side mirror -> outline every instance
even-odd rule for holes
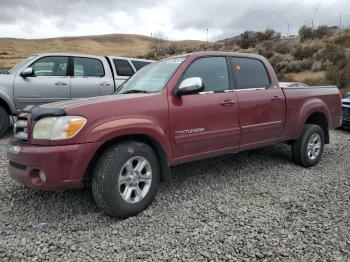
[[[193,78],[188,78],[182,81],[178,89],[177,94],[179,96],[188,94],[192,94],[200,92],[204,90],[204,86],[203,83],[202,78],[198,77],[191,77]]]
[[[33,68],[29,67],[25,69],[20,73],[20,76],[24,78],[32,76],[34,76],[34,72]]]

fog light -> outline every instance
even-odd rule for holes
[[[41,180],[41,181],[45,183],[46,181],[46,177],[45,173],[41,170],[39,172],[39,176]]]
[[[16,154],[20,154],[19,153],[21,149],[21,147],[17,145],[13,145],[9,144],[8,145],[7,149],[8,153]]]

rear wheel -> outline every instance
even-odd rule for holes
[[[10,124],[10,119],[8,114],[4,108],[0,107],[0,137],[1,137],[6,134],[9,128]]]
[[[306,167],[310,167],[316,165],[319,161],[323,153],[324,147],[324,134],[323,130],[320,126],[311,124],[306,124],[301,134],[298,139],[293,142],[292,147],[292,153],[294,162],[302,166]]]
[[[159,185],[160,175],[159,163],[157,157],[151,147],[145,144],[137,142],[126,142],[114,145],[107,149],[101,156],[98,162],[93,176],[92,187],[94,197],[98,206],[110,215],[122,218],[129,217],[137,214],[147,208],[153,200],[156,194]]]

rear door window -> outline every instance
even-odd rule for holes
[[[268,74],[264,65],[262,62],[256,59],[246,58],[232,58],[232,64],[233,68],[232,69],[237,82],[237,89],[263,88],[267,88],[270,86],[270,82]]]
[[[117,73],[117,75],[122,76],[132,76],[134,73],[134,71],[131,65],[127,60],[123,59],[113,59],[113,62],[115,66]]]
[[[151,62],[144,61],[132,60],[131,61],[136,70],[137,71],[141,69],[143,67],[151,63]]]
[[[205,58],[201,58],[193,62],[187,70],[183,77],[183,79],[194,77],[201,77],[204,85],[204,91],[207,92],[213,91],[214,92],[222,92],[229,89],[229,82],[227,66],[226,57],[207,57]]]
[[[78,57],[74,57],[74,76],[79,77],[102,77],[105,75],[104,68],[102,62],[98,59],[90,58]]]

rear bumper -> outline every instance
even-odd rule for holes
[[[93,143],[79,144],[60,146],[42,146],[30,145],[25,143],[21,143],[16,140],[10,140],[8,147],[7,154],[9,160],[9,164],[8,168],[10,176],[20,183],[28,187],[50,191],[61,191],[69,189],[79,188],[83,187],[83,183],[84,175],[92,157],[102,143]],[[42,171],[45,175],[46,179],[45,183],[39,176],[39,171]]]

